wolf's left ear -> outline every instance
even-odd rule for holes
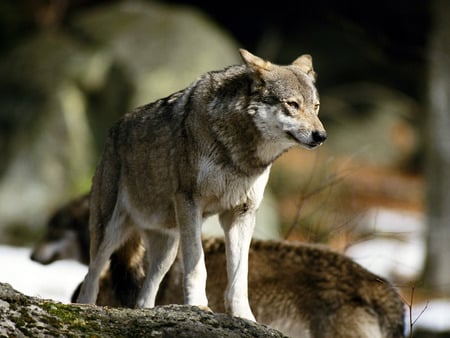
[[[311,55],[307,54],[304,54],[299,57],[295,60],[294,60],[292,64],[298,67],[304,72],[314,81],[316,80],[316,74],[313,68],[312,59]]]
[[[263,71],[270,71],[272,67],[272,64],[268,61],[266,61],[259,57],[252,54],[246,50],[244,49],[239,49],[239,51],[243,60],[247,65],[248,66],[255,71],[260,75],[261,75]]]

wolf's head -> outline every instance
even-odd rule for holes
[[[89,195],[84,195],[71,201],[55,212],[51,217],[47,225],[44,237],[35,246],[31,254],[31,260],[46,265],[58,260],[67,259],[73,259],[85,264],[89,264],[89,231],[88,227],[89,211]]]
[[[256,56],[241,48],[240,53],[251,74],[252,80],[252,100],[249,111],[253,116],[256,125],[266,141],[272,144],[274,153],[285,150],[295,145],[300,145],[310,149],[314,148],[322,144],[327,138],[326,132],[318,116],[320,103],[319,96],[314,84],[315,80],[315,74],[312,64],[312,59],[310,55],[302,55],[291,64],[286,66],[275,65]]]

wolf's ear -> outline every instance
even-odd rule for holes
[[[272,67],[272,64],[268,61],[266,61],[259,57],[252,54],[246,50],[244,49],[239,49],[239,51],[243,60],[247,65],[248,66],[259,74],[261,74],[263,70],[264,71],[270,71]]]
[[[316,74],[313,68],[312,59],[311,55],[307,54],[304,54],[299,57],[295,60],[294,60],[292,64],[298,67],[304,72],[314,81],[316,80]]]

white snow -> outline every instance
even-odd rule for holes
[[[27,295],[68,303],[74,290],[83,279],[87,271],[87,267],[77,262],[68,260],[64,261],[59,261],[45,266],[35,262],[31,261],[30,256],[31,252],[31,248],[24,248],[8,246],[0,246],[0,282],[6,283],[10,284],[13,288]]]
[[[420,275],[424,266],[426,255],[425,230],[425,222],[422,215],[416,213],[379,208],[373,208],[367,212],[364,219],[356,231],[373,234],[371,239],[352,245],[347,249],[346,254],[365,267],[372,272],[390,280],[400,279],[409,281],[417,279]]]
[[[375,274],[382,276],[390,280],[398,279],[405,280],[415,280],[420,274],[423,268],[423,264],[425,259],[425,242],[418,240],[412,240],[405,242],[399,240],[379,238],[376,238],[353,245],[347,249],[346,254]]]
[[[412,322],[416,324],[413,325],[413,331],[418,328],[426,329],[435,332],[450,332],[450,299],[435,299],[437,300],[432,300],[426,303],[414,304],[412,311]],[[407,323],[409,323],[409,312],[408,314]]]

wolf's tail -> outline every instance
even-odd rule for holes
[[[106,227],[112,216],[115,208],[118,196],[121,172],[120,152],[116,143],[120,132],[119,123],[116,123],[110,130],[103,152],[102,157],[96,169],[90,194],[90,214],[89,218],[90,238],[90,254],[91,260],[96,254]]]
[[[122,135],[121,119],[110,130],[108,138],[106,142],[101,161],[97,166],[90,195],[89,221],[90,245],[90,265],[88,273],[82,286],[78,298],[78,302],[99,303],[104,296],[107,305],[133,306],[145,275],[143,271],[143,255],[138,259],[134,256],[144,253],[141,236],[124,223],[128,221],[125,214],[121,210],[121,203],[119,194],[122,166],[123,147],[117,142]],[[109,273],[107,270],[108,261],[112,262]],[[101,294],[97,294],[99,290],[110,290]]]
[[[138,232],[134,232],[130,237],[120,248],[111,255],[109,267],[104,273],[100,280],[99,292],[97,296],[96,305],[104,306],[133,308],[136,306],[137,298],[142,287],[145,276],[145,268],[144,249],[141,237]],[[71,302],[75,303],[80,292],[82,283],[80,283],[73,293],[71,298]]]
[[[136,306],[137,298],[142,287],[146,273],[146,259],[145,250],[142,237],[138,231],[135,231],[125,243],[111,256],[110,263],[110,283],[113,294],[112,296],[119,305],[125,307],[133,308]]]

